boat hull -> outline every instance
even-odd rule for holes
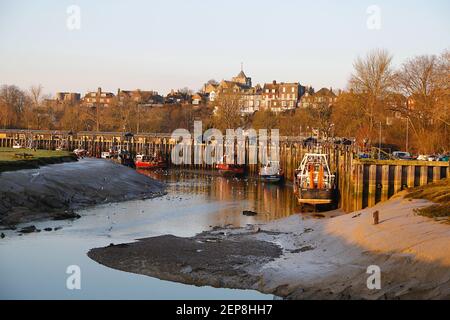
[[[167,168],[167,164],[164,162],[146,162],[136,161],[135,164],[136,168],[139,169],[146,169],[150,170],[163,169]]]
[[[245,173],[245,167],[232,165],[224,164],[218,164],[216,167],[222,175],[229,176],[235,176],[244,175]]]
[[[268,182],[274,182],[274,183],[282,181],[284,178],[284,176],[282,175],[260,175],[260,179],[263,181]]]
[[[300,189],[298,192],[297,196],[298,200],[299,203],[316,204],[329,204],[334,202],[336,197],[335,196],[335,190],[331,189]]]

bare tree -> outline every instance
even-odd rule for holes
[[[371,139],[374,137],[374,129],[376,120],[380,120],[384,112],[383,100],[391,93],[394,86],[394,82],[395,78],[394,73],[391,67],[392,61],[392,57],[386,50],[373,50],[367,54],[366,58],[359,58],[355,61],[354,66],[355,71],[352,75],[349,84],[350,91],[362,97],[360,107],[366,116],[369,123],[368,138]]]
[[[43,98],[43,88],[41,84],[38,85],[29,87],[31,88],[29,90],[29,95],[33,105],[33,107],[37,107],[40,106],[41,103]]]
[[[214,102],[215,112],[216,116],[215,120],[216,124],[215,123],[216,128],[223,130],[229,129],[233,129],[237,128],[241,126],[241,115],[242,99],[240,95],[236,93],[222,93]]]
[[[415,57],[405,62],[397,73],[396,76],[398,90],[407,97],[409,103],[402,105],[396,106],[396,110],[410,121],[420,150],[424,152],[434,151],[435,149],[444,147],[441,143],[443,139],[442,130],[449,130],[446,128],[450,125],[449,116],[449,76],[450,78],[448,53],[444,53],[440,58],[434,55],[424,55]]]

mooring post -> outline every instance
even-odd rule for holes
[[[407,182],[408,189],[409,188],[413,188],[415,185],[415,167],[416,166],[412,165],[408,167]]]
[[[353,210],[355,211],[360,210],[362,209],[363,185],[363,171],[364,165],[360,163],[355,163],[354,166],[355,173],[354,176],[354,189]]]
[[[381,201],[385,201],[388,200],[389,196],[389,165],[383,165],[382,168],[382,175],[381,179],[382,179],[381,183],[382,187],[381,192]]]
[[[368,207],[373,207],[376,203],[376,185],[377,187],[376,180],[376,175],[377,165],[370,165],[369,168],[369,174],[368,203]]]
[[[379,211],[375,211],[374,213],[373,211],[373,223],[374,225],[378,225],[379,223]]]
[[[394,194],[400,192],[402,189],[402,167],[401,165],[397,165],[396,167],[395,165],[394,178]]]
[[[440,180],[441,178],[441,167],[437,166],[433,167],[433,182],[436,182]]]
[[[420,168],[420,186],[426,185],[428,181],[428,166],[424,165],[423,164]]]

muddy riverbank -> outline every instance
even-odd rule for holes
[[[77,158],[75,154],[71,155],[60,156],[48,157],[42,157],[35,159],[24,160],[6,161],[0,161],[0,173],[3,172],[14,171],[28,169],[36,169],[47,165],[64,163],[71,162],[76,162]]]
[[[450,229],[448,225],[415,215],[414,210],[430,204],[423,200],[405,200],[401,195],[374,208],[326,220],[304,220],[299,214],[263,225],[244,228],[216,228],[189,238],[166,236],[142,239],[134,243],[118,244],[91,250],[87,255],[99,263],[116,269],[189,284],[244,289],[252,289],[292,299],[450,299]],[[367,287],[368,266],[378,266],[381,271],[381,288],[372,290]],[[382,222],[378,225],[372,225],[372,213],[376,210],[380,212]]]
[[[13,171],[0,173],[0,226],[7,227],[22,223],[45,219],[62,219],[79,217],[74,211],[83,208],[101,203],[118,202],[136,199],[143,199],[155,197],[164,194],[165,187],[162,183],[140,174],[133,170],[109,161],[94,159],[84,159],[76,162],[48,165],[37,169]]]

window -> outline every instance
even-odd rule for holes
[[[287,92],[286,91],[286,87],[283,87],[283,93]]]
[[[294,93],[295,93],[295,88],[293,86],[291,92]]]

